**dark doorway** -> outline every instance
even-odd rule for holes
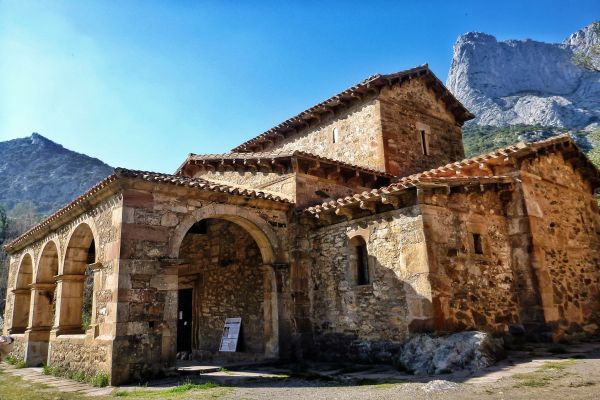
[[[177,341],[177,352],[187,351],[191,351],[192,347],[192,289],[182,289],[178,291],[178,318]]]

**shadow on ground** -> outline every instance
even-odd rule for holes
[[[442,380],[446,382],[483,384],[496,382],[503,378],[536,371],[546,363],[569,359],[600,359],[600,341],[565,345],[551,344],[525,344],[508,351],[506,358],[493,366],[477,372],[463,371],[448,374],[417,376],[399,371],[388,365],[324,363],[254,365],[254,366],[225,366],[187,363],[180,370],[180,375],[142,383],[145,389],[166,389],[185,383],[201,383],[212,382],[220,385],[240,388],[247,387],[305,387],[324,387],[372,385],[379,385],[399,383],[425,383]],[[135,390],[140,384],[121,386],[119,390]]]

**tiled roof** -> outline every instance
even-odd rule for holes
[[[474,115],[467,110],[452,94],[436,76],[432,73],[427,64],[421,66],[391,74],[376,74],[353,86],[327,99],[289,119],[261,134],[245,142],[232,150],[237,152],[246,151],[252,151],[252,147],[261,143],[267,140],[278,140],[275,138],[282,138],[287,131],[294,130],[298,127],[305,125],[307,121],[322,113],[330,113],[332,109],[345,102],[349,102],[356,98],[364,95],[370,91],[379,89],[384,86],[395,84],[414,77],[427,76],[429,77],[435,91],[442,94],[442,99],[453,113],[459,121],[463,122],[474,118]]]
[[[390,185],[327,202],[303,210],[315,216],[324,211],[332,210],[369,200],[415,187],[420,184],[426,184],[439,183],[447,185],[453,185],[477,181],[481,183],[507,182],[513,178],[505,176],[460,176],[461,169],[477,164],[484,164],[496,159],[519,158],[552,146],[566,143],[570,143],[576,146],[568,134],[562,134],[536,142],[521,142],[480,155],[402,178]],[[593,169],[597,169],[590,163]]]
[[[198,178],[190,178],[181,176],[145,171],[132,170],[121,168],[116,168],[112,174],[98,183],[64,207],[60,209],[27,231],[19,237],[4,246],[8,252],[17,245],[38,232],[42,231],[72,211],[75,211],[114,182],[120,179],[135,179],[153,183],[158,183],[189,187],[209,191],[256,198],[260,198],[285,203],[290,203],[290,199],[263,191],[238,187],[233,185],[218,183]]]
[[[233,160],[275,160],[295,157],[314,160],[347,168],[370,174],[386,177],[392,177],[392,175],[380,170],[372,169],[321,156],[307,152],[296,150],[291,150],[285,151],[279,150],[275,150],[271,152],[254,152],[250,153],[238,152],[234,152],[218,154],[190,154],[186,160],[174,174],[180,174],[183,168],[191,161],[210,161]]]

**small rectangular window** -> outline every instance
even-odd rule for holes
[[[423,155],[429,155],[428,148],[427,138],[427,134],[425,130],[420,130],[420,138],[421,142],[422,150]]]
[[[421,135],[421,150],[423,150],[423,154],[427,156],[429,155],[429,151],[427,148],[427,132],[426,132],[422,130],[420,131]]]
[[[477,233],[473,233],[472,235],[473,239],[473,245],[474,253],[477,254],[483,254],[483,250],[482,241],[481,235]]]

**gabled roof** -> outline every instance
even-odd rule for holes
[[[175,175],[144,171],[132,170],[117,167],[112,174],[98,183],[64,207],[55,212],[20,236],[4,246],[8,253],[21,244],[27,242],[29,238],[33,238],[36,234],[49,231],[64,223],[63,219],[68,219],[70,215],[78,215],[85,212],[85,208],[92,199],[109,190],[111,186],[119,180],[132,179],[155,183],[189,187],[201,190],[269,200],[281,203],[290,203],[290,199],[263,191],[239,187],[232,185],[212,182],[201,178],[192,178]]]
[[[425,64],[414,68],[390,74],[376,74],[298,114],[290,118],[274,127],[234,148],[232,152],[251,152],[255,148],[268,141],[275,142],[282,139],[291,132],[295,132],[306,126],[308,121],[315,119],[320,119],[319,115],[338,111],[341,106],[362,98],[372,92],[378,93],[383,86],[391,86],[418,77],[427,77],[429,84],[439,95],[449,109],[461,123],[476,117],[463,106]]]
[[[380,201],[387,196],[412,188],[423,185],[433,185],[440,184],[448,186],[477,183],[481,184],[494,183],[509,183],[513,178],[509,176],[482,175],[474,176],[463,174],[463,170],[474,168],[481,169],[480,165],[497,165],[513,159],[519,159],[557,148],[569,147],[574,150],[582,161],[585,168],[590,171],[590,176],[594,181],[596,185],[600,185],[600,171],[588,160],[568,134],[562,134],[536,142],[520,142],[493,151],[402,178],[390,185],[327,202],[306,209],[303,211],[316,216],[320,213],[347,207],[365,202]]]

